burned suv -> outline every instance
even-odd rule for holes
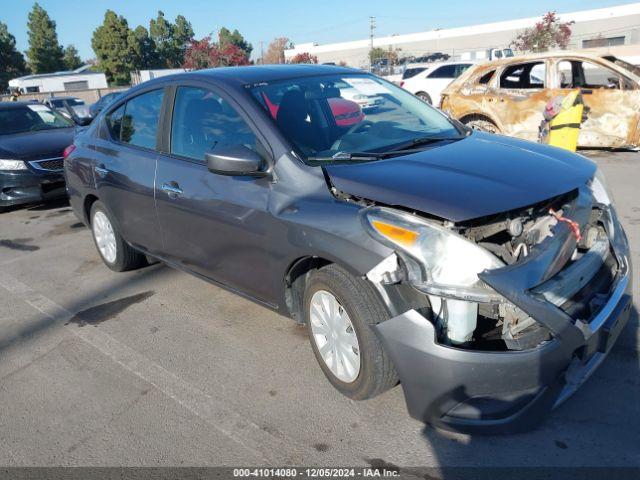
[[[340,67],[299,65],[231,68],[187,73],[143,83],[112,103],[75,142],[75,149],[64,160],[72,207],[90,227],[99,253],[107,266],[117,272],[143,266],[147,255],[229,289],[307,325],[311,347],[326,377],[340,391],[354,400],[373,397],[401,382],[411,416],[435,425],[463,431],[506,431],[532,427],[550,409],[567,398],[602,361],[627,321],[631,305],[629,246],[597,166],[582,156],[546,146],[470,130],[401,89],[372,75]],[[362,114],[356,123],[345,125],[332,106],[345,90],[381,99],[376,109]]]

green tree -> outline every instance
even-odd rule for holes
[[[181,15],[177,15],[173,30],[173,37],[172,39],[174,47],[174,56],[171,60],[172,69],[180,67],[183,62],[185,52],[191,41],[194,37],[194,32],[191,23],[187,21],[185,17]]]
[[[74,70],[82,66],[83,62],[79,56],[78,51],[74,45],[68,45],[64,50],[63,62],[66,70]]]
[[[9,33],[7,25],[0,21],[0,92],[6,91],[10,79],[24,75],[26,72],[26,67],[23,55],[16,49],[15,37]]]
[[[387,57],[388,52],[382,48],[378,47],[375,47],[369,50],[369,58],[371,63],[373,64]]]
[[[247,42],[237,29],[232,32],[224,27],[219,30],[219,43],[222,48],[228,45],[234,45],[236,46],[245,52],[247,58],[250,58],[251,52],[253,51],[253,47],[251,43]]]
[[[158,56],[155,43],[144,26],[139,26],[130,33],[129,43],[132,53],[132,64],[135,69],[151,69],[160,67]]]
[[[30,67],[33,73],[48,73],[64,69],[63,50],[62,46],[58,43],[58,39],[56,31],[56,23],[51,19],[46,11],[36,2],[28,16],[28,35],[29,47],[27,51],[27,55]]]
[[[122,16],[118,16],[113,10],[107,10],[102,24],[94,31],[92,39],[92,47],[96,55],[99,67],[104,71],[109,82],[118,85],[127,85],[130,81],[130,73],[134,68],[133,60],[134,52],[132,45],[134,34],[128,26],[127,20]]]
[[[165,68],[179,68],[182,64],[184,60],[184,54],[188,45],[193,38],[194,33],[191,24],[181,14],[176,18],[176,22],[174,25],[166,19],[162,11],[158,11],[158,16],[150,21],[149,33],[151,38],[155,43],[159,64]]]

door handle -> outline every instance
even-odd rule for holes
[[[178,197],[178,196],[182,195],[183,191],[176,182],[169,182],[171,183],[166,183],[162,185],[161,189],[169,195],[169,197],[174,198]]]
[[[104,165],[98,165],[100,166],[95,166],[94,169],[95,173],[102,177],[106,176],[109,172],[105,167],[104,169]]]

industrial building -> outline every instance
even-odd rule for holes
[[[540,12],[540,16],[485,24],[382,37],[345,42],[321,45],[314,43],[297,44],[291,49],[285,51],[285,58],[289,59],[298,54],[306,52],[317,57],[320,63],[336,63],[343,62],[350,66],[364,68],[369,66],[369,53],[371,46],[386,49],[399,49],[398,55],[402,57],[421,56],[437,52],[445,53],[454,58],[464,58],[482,60],[489,49],[507,47],[523,29],[534,26],[546,12]],[[573,49],[640,44],[640,2],[625,5],[567,13],[557,12],[562,22],[573,21],[571,42],[568,48]]]

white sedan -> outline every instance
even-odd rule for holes
[[[437,106],[439,105],[441,92],[455,79],[473,64],[469,62],[441,62],[439,63],[409,64],[405,71],[400,86],[430,104]]]

